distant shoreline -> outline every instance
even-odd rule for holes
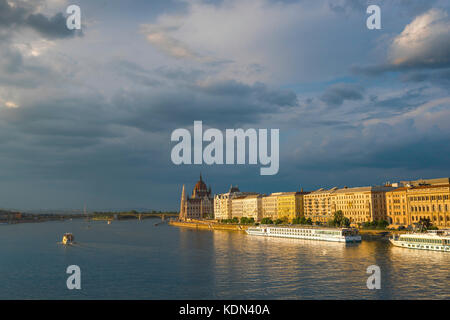
[[[167,217],[168,218],[179,215],[176,213],[169,212],[151,213],[127,212],[96,212],[85,215],[81,214],[33,214],[14,212],[4,212],[0,217],[0,225],[9,225],[25,223],[36,223],[56,221],[63,221],[75,219],[83,219],[91,221],[102,221],[125,220],[157,218]]]

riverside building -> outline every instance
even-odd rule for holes
[[[185,195],[185,187],[183,184],[181,197],[180,206],[179,220],[197,219],[201,219],[213,216],[214,212],[214,206],[213,199],[211,193],[211,187],[208,189],[202,178],[200,174],[200,178],[197,182],[190,197]]]
[[[231,207],[232,209],[231,217],[233,218],[235,217],[239,219],[243,217],[250,218],[254,218],[255,221],[260,221],[262,216],[261,213],[261,201],[262,195],[258,194],[251,194],[249,195],[243,195],[233,198]]]
[[[254,195],[258,193],[246,192],[241,192],[237,186],[232,186],[231,184],[229,191],[226,193],[214,195],[214,218],[218,220],[229,219],[233,219],[232,200],[238,197],[249,195]],[[239,212],[236,214],[242,214],[242,209],[238,203],[236,203],[237,206],[234,212]]]
[[[329,190],[321,188],[306,195],[304,195],[304,213],[306,219],[310,218],[314,222],[326,223],[333,217],[332,198],[333,193],[339,188],[335,187]]]
[[[386,192],[394,189],[393,187],[385,186],[367,186],[369,187],[339,188],[335,187],[328,190],[322,188],[304,196],[304,209],[306,218],[310,218],[314,222],[326,223],[334,218],[334,214],[338,211],[342,211],[343,215],[349,219],[352,224],[359,224],[365,222],[371,222],[377,220],[387,220]]]
[[[422,219],[428,218],[434,225],[440,228],[446,228],[450,227],[450,184],[449,178],[442,178],[438,179],[416,180],[420,182],[407,182],[405,186],[394,189],[386,194],[386,198],[388,221],[395,226],[411,226],[418,223]]]
[[[264,196],[261,203],[262,207],[262,218],[268,218],[272,220],[276,220],[278,217],[278,199],[276,194],[272,194],[270,195]]]
[[[277,219],[286,219],[292,221],[293,219],[304,215],[304,200],[303,198],[305,194],[308,194],[308,192],[302,192],[288,192],[272,193],[272,196],[277,196]]]
[[[249,195],[245,196],[242,200],[242,215],[243,217],[252,218],[256,221],[260,221],[262,218],[262,200],[263,195],[257,194],[253,195]]]
[[[393,187],[385,186],[366,186],[368,187],[343,188],[335,190],[331,197],[331,206],[333,214],[338,211],[342,211],[343,215],[348,218],[352,224],[356,224],[366,222],[370,222],[378,220],[387,220],[386,196],[386,192],[394,189]]]

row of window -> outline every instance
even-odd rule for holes
[[[411,217],[413,221],[421,221],[419,220],[427,217],[417,216],[413,216]],[[434,221],[438,221],[436,220],[443,221],[444,221],[444,217],[443,216],[439,216],[439,220],[436,216],[433,216],[432,219]]]
[[[449,208],[447,204],[443,205],[440,204],[435,206],[434,204],[430,206],[426,205],[427,206],[412,206],[411,209],[412,212],[422,212],[439,211],[448,211]]]
[[[438,195],[434,196],[413,196],[409,197],[409,200],[412,201],[420,201],[437,200],[447,200],[449,199],[449,195]]]

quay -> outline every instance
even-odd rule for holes
[[[212,220],[197,220],[183,221],[171,219],[168,223],[168,225],[187,228],[203,230],[225,230],[232,231],[245,232],[249,228],[255,225],[230,224],[222,223]],[[406,231],[382,230],[375,230],[359,229],[359,233],[363,240],[376,240],[389,241],[389,237],[395,234],[399,234],[406,233]]]
[[[226,224],[213,221],[203,220],[180,221],[178,220],[171,220],[167,223],[172,226],[191,228],[195,229],[214,230],[223,230],[234,231],[245,232],[249,226],[248,225],[232,224]]]

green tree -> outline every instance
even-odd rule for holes
[[[334,222],[335,226],[342,226],[343,221],[344,217],[343,212],[340,210],[339,210],[334,213]]]
[[[280,224],[284,223],[283,222],[283,220],[281,219],[276,219],[274,223],[277,225]]]
[[[340,226],[346,227],[350,227],[350,225],[351,223],[349,218],[345,217],[342,219],[342,225]]]
[[[243,217],[240,219],[240,223],[243,224],[254,224],[255,221],[254,218]]]
[[[381,219],[378,222],[378,227],[382,229],[385,229],[389,224],[389,222],[385,220]]]
[[[339,210],[334,213],[334,218],[332,222],[333,225],[337,227],[351,226],[350,225],[350,220],[344,216],[343,212],[340,210]]]
[[[265,217],[267,218],[264,218],[261,220],[261,224],[273,224],[273,221],[269,218]]]
[[[430,229],[432,226],[432,224],[429,218],[420,218],[419,223],[418,221],[419,228],[422,232],[423,231]]]

